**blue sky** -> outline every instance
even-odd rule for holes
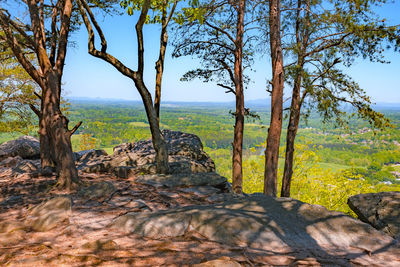
[[[112,98],[135,100],[139,100],[140,96],[131,80],[123,76],[109,64],[88,54],[87,49],[87,30],[83,28],[78,32],[74,33],[71,39],[77,43],[77,47],[71,47],[68,52],[63,80],[65,90],[68,97],[89,97]],[[170,45],[166,57],[162,96],[162,101],[209,101],[213,102],[226,101],[234,101],[234,95],[224,93],[224,90],[213,83],[204,83],[197,80],[190,82],[179,82],[180,78],[185,72],[198,66],[199,61],[190,57],[174,59],[170,57],[171,47]],[[346,72],[352,76],[375,102],[383,102],[400,103],[400,52],[395,53],[391,51],[386,53],[387,57],[391,64],[372,63],[367,60],[358,59]],[[132,69],[136,70],[136,35],[134,28],[136,21],[136,16],[120,16],[106,17],[100,21],[108,42],[108,52],[115,56]],[[159,41],[159,27],[152,25],[145,25],[144,31],[145,39],[145,81],[150,92],[154,91],[155,72],[154,65],[158,57]],[[245,92],[246,100],[257,99],[264,99],[269,96],[265,90],[266,80],[271,77],[271,69],[267,54],[255,62],[254,68],[256,72],[250,74],[252,81]],[[377,13],[386,18],[389,24],[400,24],[400,0],[377,10]]]

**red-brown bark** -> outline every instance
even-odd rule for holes
[[[268,129],[267,146],[265,152],[265,162],[264,185],[264,194],[272,196],[277,196],[277,177],[278,167],[279,149],[282,124],[283,102],[284,71],[283,66],[283,56],[281,43],[280,24],[280,0],[271,0],[269,4],[270,9],[269,13],[270,45],[272,65],[272,82],[271,105],[271,118],[269,130]]]
[[[173,14],[174,14],[177,3],[177,0],[175,0],[170,12],[169,16],[167,17],[167,8],[168,0],[163,0],[164,10],[163,8],[162,14],[161,25],[160,46],[159,57],[156,63],[156,80],[155,89],[154,106],[158,120],[160,122],[160,116],[161,96],[162,80],[164,69],[164,65],[166,48],[168,43],[168,35],[167,28]]]
[[[244,121],[244,104],[243,81],[242,55],[243,51],[244,20],[245,8],[245,0],[240,0],[238,4],[237,23],[236,27],[237,27],[234,56],[235,54],[234,71],[235,87],[236,105],[235,118],[234,135],[233,144],[232,167],[232,184],[234,192],[238,194],[242,193],[243,176],[242,169],[242,157],[243,143]]]

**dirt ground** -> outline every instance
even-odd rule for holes
[[[108,181],[113,183],[115,190],[109,195],[94,199],[84,198],[76,192],[68,194],[54,189],[55,177],[40,177],[32,178],[27,175],[11,178],[7,172],[0,171],[0,224],[7,222],[19,226],[10,232],[0,230],[0,266],[188,266],[216,259],[234,260],[244,266],[364,266],[362,259],[350,259],[340,254],[327,258],[319,257],[318,252],[302,251],[274,251],[255,249],[244,247],[234,247],[208,240],[194,231],[190,231],[183,237],[152,240],[106,227],[116,218],[129,212],[155,211],[180,206],[212,203],[201,197],[175,189],[161,188],[135,183],[133,179],[120,179],[108,175],[90,174],[80,175],[84,184],[88,185],[101,181]],[[72,199],[72,211],[69,220],[46,232],[36,232],[25,223],[27,214],[31,208],[48,199],[67,195]],[[355,249],[354,253],[360,253],[359,249]]]

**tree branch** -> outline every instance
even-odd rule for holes
[[[81,121],[75,125],[72,130],[69,131],[70,136],[72,136],[78,129],[81,125],[82,123],[82,121]]]
[[[144,0],[140,15],[137,23],[135,27],[136,29],[137,36],[138,50],[138,69],[137,73],[139,76],[141,80],[143,80],[144,66],[144,52],[143,31],[143,26],[146,20],[147,15],[150,5],[150,1],[152,0]]]
[[[41,115],[39,110],[32,104],[29,104],[29,106],[31,109],[38,117],[40,120]]]
[[[226,93],[232,93],[236,95],[236,93],[234,89],[230,87],[220,83],[217,84],[217,85],[223,88],[227,89],[228,90],[224,92]]]
[[[60,77],[63,71],[66,53],[68,39],[70,20],[72,12],[72,0],[65,0],[64,5],[62,11],[60,31],[58,46],[57,55],[57,59],[55,64],[55,68],[58,72],[59,76],[60,74]]]
[[[135,72],[126,66],[116,58],[105,51],[100,51],[95,48],[95,44],[94,42],[95,38],[93,29],[90,21],[85,11],[85,6],[84,8],[85,2],[87,4],[85,0],[77,0],[81,15],[83,19],[86,28],[88,32],[88,52],[93,56],[104,60],[116,68],[120,72],[125,76],[131,78],[137,75]],[[97,23],[93,16],[94,22],[92,23]],[[104,41],[105,39],[103,35]]]

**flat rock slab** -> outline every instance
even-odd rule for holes
[[[359,219],[386,233],[395,238],[400,238],[400,192],[381,192],[377,193],[360,194],[353,196],[348,199],[348,204],[353,211],[358,215]]]
[[[71,201],[69,197],[56,197],[40,204],[34,207],[29,213],[26,220],[25,224],[30,227],[35,231],[40,232],[44,232],[52,229],[62,224],[69,224],[69,218],[71,214]]]
[[[365,253],[372,254],[393,245],[394,241],[391,237],[362,222],[342,213],[329,211],[321,206],[307,204],[290,198],[276,199],[264,196],[252,196],[242,199],[230,200],[221,204],[202,206],[192,206],[155,212],[129,213],[116,219],[110,226],[145,237],[156,239],[168,237],[181,236],[187,232],[193,230],[210,240],[235,246],[247,247],[272,251],[284,251],[288,252],[301,250],[328,256],[332,252],[336,253],[341,250],[344,255],[348,250],[356,248]],[[396,261],[392,261],[388,266],[400,266],[400,255]]]
[[[192,193],[200,197],[208,197],[214,195],[218,193],[221,193],[221,190],[212,186],[200,186],[196,187],[191,187],[179,189],[182,191],[188,193]]]
[[[138,176],[135,180],[136,183],[151,185],[157,187],[167,187],[171,188],[182,187],[208,186],[219,187],[224,187],[227,182],[226,178],[217,174],[213,172],[207,173],[201,173],[185,174],[163,175],[148,175]]]

